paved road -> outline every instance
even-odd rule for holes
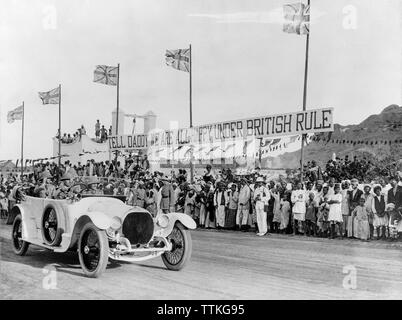
[[[1,259],[0,270],[0,298],[5,299],[212,299],[397,299],[402,299],[402,244],[392,245],[375,241],[368,243],[355,240],[333,240],[277,235],[260,238],[251,233],[245,233],[226,231],[192,231],[193,243],[193,256],[187,267],[179,272],[167,271],[160,258],[139,264],[110,264],[101,278],[91,279],[84,277],[80,268],[77,255],[73,253],[61,254],[54,253],[31,246],[26,257],[15,256],[12,251],[9,236],[11,228],[3,223],[0,226]],[[56,269],[55,275],[57,282],[56,289],[44,289],[43,283],[46,283],[49,265]],[[356,289],[344,289],[343,281],[353,287],[353,281],[344,281],[344,267],[351,277],[356,270]]]

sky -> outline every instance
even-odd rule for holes
[[[298,1],[274,0],[121,0],[117,1],[95,0],[3,0],[0,15],[0,40],[2,47],[0,54],[0,159],[19,159],[21,144],[21,122],[7,123],[7,112],[25,102],[24,159],[47,157],[53,155],[51,138],[56,134],[58,126],[58,105],[42,105],[37,92],[50,90],[62,84],[62,132],[73,133],[82,123],[92,136],[96,119],[108,127],[111,123],[111,112],[116,106],[116,87],[93,83],[93,72],[97,64],[115,66],[120,62],[120,107],[127,113],[144,114],[151,109],[157,116],[157,127],[168,128],[172,121],[183,127],[189,126],[189,75],[165,65],[164,50],[192,47],[193,93],[193,125],[297,111],[302,108],[305,49],[305,36],[283,33],[282,28],[282,5]],[[334,107],[334,122],[344,125],[359,123],[371,114],[377,114],[390,104],[402,105],[402,6],[400,0],[311,0],[311,16],[307,108]],[[127,119],[127,134],[131,130]]]

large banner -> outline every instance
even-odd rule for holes
[[[155,130],[147,134],[127,135],[112,136],[108,138],[110,151],[121,150],[140,149],[152,147],[162,147],[186,145],[209,144],[218,142],[222,143],[237,140],[245,140],[262,138],[305,134],[319,132],[329,132],[333,131],[333,108],[324,108],[291,113],[281,114],[237,120],[198,126],[197,127],[172,130]]]

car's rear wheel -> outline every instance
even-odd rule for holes
[[[168,239],[172,244],[172,250],[162,254],[162,259],[166,267],[170,270],[178,271],[182,269],[189,260],[191,256],[192,248],[192,241],[190,231],[183,226],[180,222],[176,222],[176,223],[171,233],[168,237]]]
[[[28,242],[22,240],[22,218],[20,214],[18,214],[15,218],[13,223],[12,230],[12,240],[13,250],[16,254],[21,256],[25,255],[27,251],[29,246]]]
[[[83,228],[80,235],[78,246],[79,259],[81,267],[83,270],[85,275],[89,277],[95,278],[101,275],[105,270],[108,262],[108,258],[109,246],[107,236],[105,231],[98,228],[91,222],[88,222]]]

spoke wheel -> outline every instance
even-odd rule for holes
[[[13,250],[17,255],[21,255],[21,256],[25,255],[27,251],[29,246],[28,242],[22,240],[22,218],[20,214],[19,215],[18,214],[14,220],[14,221],[12,229],[12,240]]]
[[[54,208],[50,207],[44,211],[44,213],[42,219],[42,231],[43,237],[47,244],[54,246],[58,245],[60,243],[61,235],[61,231],[59,228],[59,223],[56,210]]]
[[[105,231],[98,229],[92,222],[88,222],[83,228],[80,235],[79,242],[79,258],[81,266],[85,274],[89,277],[98,277],[106,268],[108,260],[108,256],[109,248],[107,236]]]
[[[168,241],[172,242],[172,250],[168,252],[163,253],[162,258],[165,265],[168,269],[177,271],[183,268],[190,258],[192,250],[192,241],[190,231],[185,228],[180,222],[176,222],[176,223],[171,233],[168,237]]]

